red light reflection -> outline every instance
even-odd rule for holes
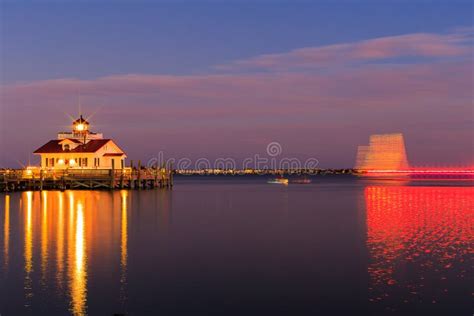
[[[384,306],[396,306],[400,302],[408,303],[428,300],[434,304],[443,302],[443,294],[449,290],[459,291],[459,284],[464,284],[469,265],[468,261],[473,252],[472,246],[473,236],[474,193],[472,187],[416,187],[402,186],[384,187],[370,186],[365,189],[365,196],[367,223],[367,244],[370,258],[368,271],[370,279],[369,300],[375,302],[385,302]]]

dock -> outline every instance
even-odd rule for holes
[[[159,167],[144,168],[140,167],[134,168],[133,166],[119,169],[50,169],[37,168],[13,169],[0,170],[0,192],[46,190],[65,190],[69,189],[78,190],[109,190],[124,189],[135,190],[165,188],[171,188],[173,185],[173,173],[171,168]]]

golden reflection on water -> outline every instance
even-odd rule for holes
[[[24,268],[25,272],[24,288],[25,290],[25,305],[26,307],[30,306],[30,300],[33,295],[32,283],[31,274],[33,270],[33,257],[32,259],[33,251],[33,243],[32,220],[33,196],[33,192],[26,192],[26,201],[25,224],[25,230],[24,253],[24,258],[25,264]]]
[[[127,202],[128,192],[124,190],[120,191],[121,197],[121,280],[120,278],[121,286],[121,291],[120,295],[121,302],[123,305],[126,298],[127,269],[128,251],[128,221],[127,206]]]
[[[127,244],[128,240],[127,213],[127,191],[121,191],[121,263],[122,269],[126,270],[127,262]]]
[[[58,198],[58,206],[56,239],[56,259],[57,269],[56,278],[58,285],[59,290],[63,290],[64,264],[64,194],[61,192],[57,192]]]
[[[24,192],[19,195],[19,213],[11,213],[11,195],[5,195],[3,222],[2,262],[5,272],[12,259],[11,237],[12,223],[17,223],[14,219],[18,218],[21,229],[19,239],[23,246],[18,252],[22,254],[24,305],[27,309],[32,307],[34,293],[43,295],[55,286],[48,282],[51,274],[56,282],[56,289],[50,294],[66,298],[70,313],[76,315],[87,315],[88,287],[88,266],[91,255],[98,262],[104,260],[112,265],[116,264],[120,265],[120,298],[122,305],[126,299],[128,251],[128,221],[129,215],[128,210],[129,192],[123,191],[114,193],[79,191],[53,192],[45,191],[41,192]],[[38,261],[38,274],[34,268]],[[114,204],[120,198],[120,205]],[[114,257],[118,252],[120,257]]]
[[[4,258],[5,270],[9,269],[8,268],[9,256],[10,233],[10,197],[9,195],[5,195],[5,204],[4,225]]]
[[[87,280],[86,250],[84,226],[84,208],[82,202],[78,200],[77,207],[77,214],[75,224],[75,231],[74,240],[71,240],[71,248],[74,244],[74,251],[68,252],[71,256],[68,261],[73,263],[70,267],[69,276],[71,299],[71,312],[75,315],[84,315],[86,310]]]
[[[48,192],[43,190],[41,197],[42,208],[41,217],[41,270],[43,283],[46,277],[46,271],[48,260],[48,203]]]
[[[456,284],[455,280],[466,278],[466,265],[473,240],[473,230],[472,223],[474,199],[473,189],[469,187],[418,187],[400,186],[386,187],[370,186],[365,189],[365,197],[367,220],[367,243],[370,259],[368,271],[370,277],[369,300],[375,303],[382,303],[390,305],[386,309],[391,310],[400,303],[418,302],[426,300],[430,303],[435,304],[442,300],[448,291],[446,284]],[[430,284],[441,284],[435,289],[431,288]]]

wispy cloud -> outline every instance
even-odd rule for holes
[[[469,56],[472,34],[470,28],[442,35],[428,34],[415,34],[374,39],[360,42],[297,50],[284,54],[266,55],[228,65],[230,71],[219,74],[191,75],[155,75],[135,74],[115,75],[87,80],[65,78],[4,85],[0,91],[1,113],[0,135],[7,152],[16,157],[27,157],[31,150],[56,132],[60,123],[67,120],[63,112],[76,112],[77,92],[81,92],[84,108],[88,109],[105,106],[93,123],[106,124],[106,134],[115,136],[132,157],[156,153],[157,147],[178,155],[187,155],[191,151],[200,154],[223,152],[248,154],[263,147],[266,142],[277,140],[284,144],[287,153],[307,153],[317,157],[324,166],[351,166],[356,145],[365,141],[370,133],[400,131],[406,133],[411,159],[423,161],[464,161],[472,158],[464,149],[472,141],[473,59]],[[374,61],[399,56],[413,56],[434,57],[422,63],[367,63],[360,67],[331,67],[340,64],[348,65],[369,60]],[[305,70],[323,66],[334,71],[323,72]],[[243,67],[253,70],[265,69],[278,71],[265,71],[235,72]],[[35,127],[36,132],[32,134],[30,129],[17,129],[18,125]],[[430,137],[438,128],[443,130],[436,138]],[[5,158],[0,157],[0,166],[5,163]],[[15,137],[10,137],[11,131],[15,131]]]
[[[215,66],[217,69],[230,71],[243,70],[276,70],[280,71],[309,69],[374,61],[400,57],[421,57],[426,58],[467,56],[472,53],[473,33],[473,28],[460,28],[451,33],[441,34],[418,33],[396,36],[391,36],[355,42],[323,46],[302,48],[279,54],[266,54],[247,59],[234,61],[228,64]]]

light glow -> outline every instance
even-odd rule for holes
[[[56,246],[57,250],[56,249],[57,259],[57,281],[62,289],[63,276],[64,266],[63,262],[64,256],[64,213],[63,209],[64,207],[64,197],[62,192],[58,192],[58,198],[59,203],[58,203],[57,230]]]
[[[26,192],[26,206],[25,219],[25,223],[24,256],[24,267],[25,275],[24,284],[25,296],[28,302],[28,306],[31,302],[30,301],[33,295],[33,282],[31,276],[33,269],[33,235],[32,218],[33,196],[33,192],[29,191],[30,192]]]
[[[387,177],[394,176],[405,177],[430,176],[441,177],[445,176],[452,178],[451,176],[465,178],[474,178],[474,167],[445,168],[423,167],[413,167],[408,164],[403,135],[399,133],[393,134],[371,135],[369,146],[359,146],[358,149],[355,168],[358,170],[360,175],[378,177],[383,176]]]
[[[370,279],[369,300],[375,302],[383,300],[388,304],[396,305],[401,301],[410,302],[418,302],[419,297],[427,295],[437,295],[432,299],[440,302],[443,298],[443,292],[435,293],[429,285],[453,275],[451,270],[453,265],[461,265],[469,260],[469,250],[472,243],[472,225],[469,219],[473,216],[472,208],[474,197],[471,187],[423,187],[401,186],[370,186],[365,189],[364,196],[366,211],[367,235],[367,247],[370,258],[368,269]],[[420,270],[420,278],[417,283],[406,277],[406,270],[415,271]],[[439,266],[444,268],[434,269]]]
[[[87,279],[86,264],[85,234],[84,215],[83,204],[79,201],[77,204],[77,218],[75,224],[74,253],[74,260],[71,260],[74,264],[70,272],[71,282],[71,312],[75,315],[84,315],[86,312]]]
[[[49,255],[48,254],[49,243],[48,236],[48,207],[47,203],[48,195],[47,191],[42,191],[42,197],[41,201],[42,205],[42,211],[41,215],[42,219],[41,226],[41,267],[42,279],[45,280],[46,271],[48,260]]]
[[[371,174],[395,174],[418,175],[459,175],[474,176],[474,169],[462,168],[457,169],[441,168],[412,168],[408,169],[402,169],[398,170],[394,169],[384,170],[380,170],[376,169],[372,170],[366,170],[365,173],[370,175]]]
[[[25,255],[24,253],[25,261],[25,270],[27,274],[31,273],[33,264],[32,261],[33,246],[32,219],[32,210],[33,196],[33,192],[29,191],[30,192],[26,192],[26,197],[27,201],[26,205],[27,207],[26,211],[25,240]]]
[[[393,169],[405,169],[409,167],[405,147],[403,135],[399,133],[393,134],[370,135],[369,146],[359,146],[358,149],[355,168],[363,170],[378,169],[382,169],[386,170]]]
[[[128,250],[128,227],[127,204],[127,200],[128,192],[124,190],[120,191],[121,201],[121,248],[121,276],[120,280],[121,286],[120,295],[122,299],[126,299],[126,293],[125,295],[127,280],[127,272]]]
[[[128,222],[127,215],[127,196],[128,192],[124,190],[123,189],[120,193],[121,197],[121,264],[123,269],[125,269],[127,264],[127,253],[128,235],[128,231],[127,226]]]
[[[9,195],[5,195],[5,207],[4,228],[4,253],[5,265],[7,268],[9,256],[9,250],[10,230],[10,197]]]

